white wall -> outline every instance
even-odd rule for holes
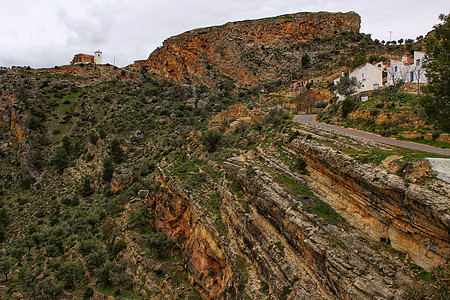
[[[97,64],[102,64],[102,52],[98,51],[94,53],[94,63]]]
[[[414,51],[414,62],[411,64],[405,63],[401,61],[391,60],[389,69],[387,67],[388,74],[387,85],[393,85],[400,80],[402,80],[405,82],[410,82],[417,83],[419,78],[420,83],[427,83],[426,73],[423,67],[423,61],[426,53]]]
[[[382,71],[378,68],[374,66],[367,62],[366,64],[354,70],[350,74],[350,78],[355,77],[360,85],[358,88],[357,92],[367,91],[377,89],[382,86]]]

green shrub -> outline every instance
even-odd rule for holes
[[[86,177],[83,182],[79,190],[79,194],[83,197],[87,197],[91,196],[94,192],[94,190],[91,185],[91,181],[89,177]]]
[[[356,103],[354,99],[351,97],[347,97],[342,103],[342,113],[341,117],[343,118],[347,118],[348,114],[352,112],[355,108],[356,107]]]
[[[201,137],[201,141],[205,149],[206,150],[211,153],[216,151],[217,144],[219,143],[222,138],[222,134],[215,130],[208,130],[203,133]]]
[[[57,170],[59,174],[62,174],[65,168],[67,168],[69,165],[69,161],[68,154],[65,148],[60,148],[56,150],[55,157],[53,162],[56,167],[56,171]]]
[[[307,164],[306,163],[302,158],[298,157],[295,162],[294,168],[298,171],[304,174],[306,173]]]
[[[116,138],[115,138],[111,141],[110,146],[110,154],[115,163],[121,163],[124,159],[124,153],[121,147],[121,142]]]
[[[278,108],[273,108],[275,109],[271,109],[264,119],[263,122],[267,124],[268,123],[275,125],[273,126],[278,126],[284,123],[288,120],[289,120],[289,115],[285,110]]]
[[[99,138],[99,136],[94,132],[96,131],[91,131],[89,137],[91,143],[95,145],[97,142]]]
[[[110,182],[114,173],[115,168],[111,159],[107,157],[103,163],[103,168],[102,179],[106,182]]]
[[[158,233],[148,238],[146,243],[148,247],[152,249],[156,254],[156,256],[161,259],[165,258],[169,255],[174,245],[173,240],[161,233]]]

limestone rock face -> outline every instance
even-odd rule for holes
[[[136,70],[144,69],[179,82],[202,84],[222,88],[234,83],[245,86],[251,86],[276,80],[287,70],[301,67],[301,57],[305,52],[288,49],[294,44],[304,42],[318,38],[328,38],[339,35],[343,32],[351,32],[358,33],[360,28],[360,16],[354,12],[342,13],[334,13],[320,12],[318,13],[300,13],[257,20],[227,23],[225,25],[192,30],[166,40],[161,48],[156,49],[147,60],[138,61],[129,67]]]
[[[184,250],[184,255],[187,261],[187,265],[195,282],[202,287],[211,299],[220,299],[226,292],[230,280],[231,272],[230,264],[227,260],[218,240],[213,231],[208,225],[201,213],[201,208],[196,206],[192,200],[184,191],[181,186],[176,180],[166,177],[161,170],[157,179],[161,185],[156,192],[149,195],[149,206],[152,207],[155,217],[155,226],[166,234],[175,239],[181,239]]]
[[[133,176],[132,171],[123,167],[118,167],[115,171],[111,180],[111,190],[115,193],[119,191],[121,191],[127,187],[130,186],[133,181]]]
[[[155,226],[173,238],[182,241],[183,254],[194,281],[210,299],[235,299],[245,292],[253,299],[261,298],[280,299],[402,299],[403,287],[411,283],[411,277],[404,263],[392,257],[392,253],[371,248],[365,241],[367,237],[354,228],[345,229],[332,224],[323,224],[321,219],[302,208],[304,204],[315,200],[313,196],[299,195],[295,196],[273,180],[272,176],[261,168],[258,161],[251,157],[233,157],[224,162],[224,170],[231,179],[239,182],[242,190],[239,198],[229,190],[226,180],[215,185],[222,199],[221,218],[227,228],[226,232],[219,235],[204,209],[189,193],[184,190],[178,180],[167,175],[159,168],[157,179],[159,186],[149,193],[149,207],[155,217]],[[276,160],[271,161],[269,156],[261,152],[261,157],[280,172],[296,181],[302,182],[301,178],[289,172],[289,168]],[[246,203],[247,208],[241,206],[242,201]]]
[[[370,235],[374,239],[389,243],[394,248],[408,254],[412,261],[426,270],[430,270],[435,267],[447,263],[450,257],[450,215],[448,211],[449,199],[419,185],[406,183],[401,177],[389,173],[384,170],[375,170],[338,151],[306,139],[296,139],[287,147],[292,151],[303,157],[307,163],[313,187],[323,196],[325,201],[331,205],[353,225]]]

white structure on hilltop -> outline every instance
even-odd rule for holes
[[[96,50],[98,51],[94,52],[94,63],[98,65],[101,65],[102,63],[102,52],[100,50]]]
[[[383,68],[381,63],[373,65],[369,63],[367,63],[350,72],[349,78],[356,78],[358,85],[356,89],[355,93],[359,93],[365,91],[375,90],[380,88],[383,84],[382,76]],[[337,93],[338,100],[343,100],[345,97]],[[336,84],[340,81],[340,77],[333,82]]]
[[[399,81],[415,83],[428,83],[425,70],[423,67],[423,63],[425,58],[425,52],[419,51],[414,51],[414,58],[403,56],[401,61],[391,59],[390,65],[387,69],[388,75],[386,85],[393,85]]]

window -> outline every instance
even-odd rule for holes
[[[398,68],[399,67],[395,66],[394,71],[395,72],[397,72]]]
[[[410,72],[410,82],[413,82],[414,80],[414,72]]]

